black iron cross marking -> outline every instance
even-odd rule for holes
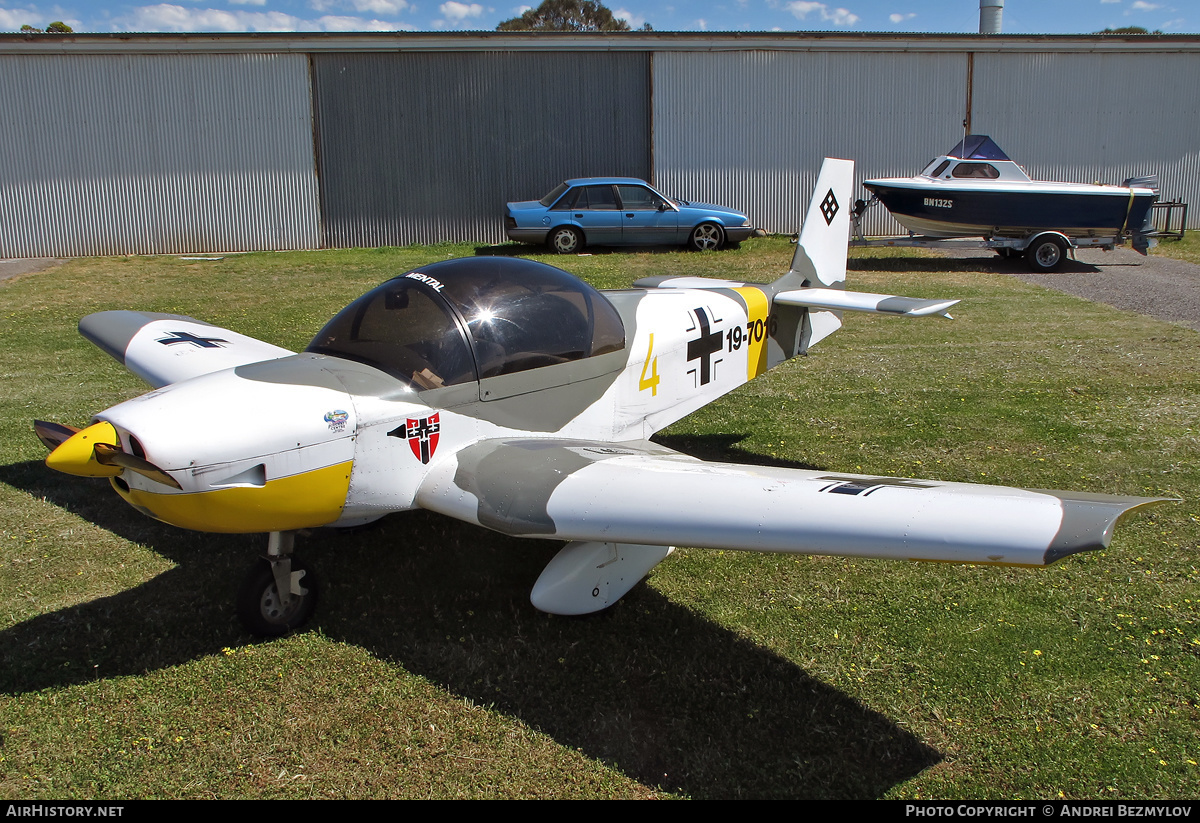
[[[835,217],[839,210],[839,205],[832,189],[829,190],[820,206],[821,211],[828,225],[830,225]]]
[[[182,332],[177,331],[168,333],[173,336],[158,339],[158,342],[164,345],[169,346],[179,343],[183,343],[195,346],[201,348],[216,348],[229,342],[227,340],[216,338],[208,338],[196,336],[188,332]]]
[[[873,477],[867,478],[830,475],[816,478],[835,482],[822,488],[822,492],[856,495],[861,494],[868,495],[882,487],[890,487],[920,489],[932,488],[933,484],[903,478]]]
[[[710,331],[710,322],[704,308],[696,308],[694,311],[697,317],[701,333],[697,339],[689,341],[687,349],[688,361],[699,359],[700,385],[705,385],[710,382],[712,365],[711,360],[712,355],[723,350],[723,334],[719,331]]]

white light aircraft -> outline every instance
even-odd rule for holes
[[[1158,500],[703,462],[648,440],[655,432],[814,345],[840,327],[844,310],[915,316],[945,315],[954,302],[848,292],[844,288],[853,167],[849,160],[825,160],[789,271],[770,285],[696,278],[650,278],[635,288],[601,293],[560,269],[522,259],[480,257],[433,263],[385,282],[338,313],[300,354],[186,317],[112,310],[84,317],[79,331],[156,389],[101,412],[85,429],[36,422],[51,467],[70,474],[107,477],[118,494],[140,512],[182,528],[212,532],[269,533],[267,553],[243,584],[237,610],[249,631],[283,635],[308,620],[316,599],[315,583],[292,554],[297,530],[366,523],[390,513],[423,508],[514,536],[568,541],[535,582],[530,599],[539,610],[580,615],[611,606],[678,546],[1041,567],[1076,552],[1106,547],[1120,515]]]

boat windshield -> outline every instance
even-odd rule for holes
[[[937,161],[936,159],[929,164],[929,165],[923,173],[931,177],[938,177],[947,167],[951,161],[947,159],[943,159],[941,163],[936,168],[931,171],[930,169]]]

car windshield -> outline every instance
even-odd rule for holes
[[[558,185],[546,195],[538,201],[542,206],[547,207],[551,206],[563,193],[568,188],[567,184],[564,182]]]

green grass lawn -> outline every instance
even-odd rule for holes
[[[369,287],[426,261],[477,253],[474,245],[234,255],[218,261],[141,258],[88,259],[0,284],[0,778],[4,798],[614,797],[1193,798],[1200,783],[1200,616],[1197,332],[1022,283],[979,261],[856,251],[849,276],[852,289],[962,300],[953,322],[847,315],[844,328],[815,349],[664,431],[661,442],[706,458],[865,473],[1181,498],[1123,522],[1110,549],[1034,570],[681,550],[605,614],[575,620],[539,614],[528,602],[528,589],[560,544],[511,539],[423,512],[398,515],[353,532],[317,531],[298,540],[298,551],[321,578],[323,599],[307,632],[266,643],[244,634],[233,613],[233,594],[266,537],[193,534],[149,520],[123,504],[103,481],[69,478],[47,470],[29,422],[36,417],[74,424],[147,388],[76,333],[77,320],[91,311],[122,308],[183,313],[291,348],[301,348],[333,312]],[[606,289],[652,274],[709,275],[766,282],[786,270],[792,247],[768,237],[719,254],[613,253],[546,259]]]
[[[1151,253],[1200,264],[1200,233],[1193,231],[1187,231],[1181,240],[1162,240]]]

